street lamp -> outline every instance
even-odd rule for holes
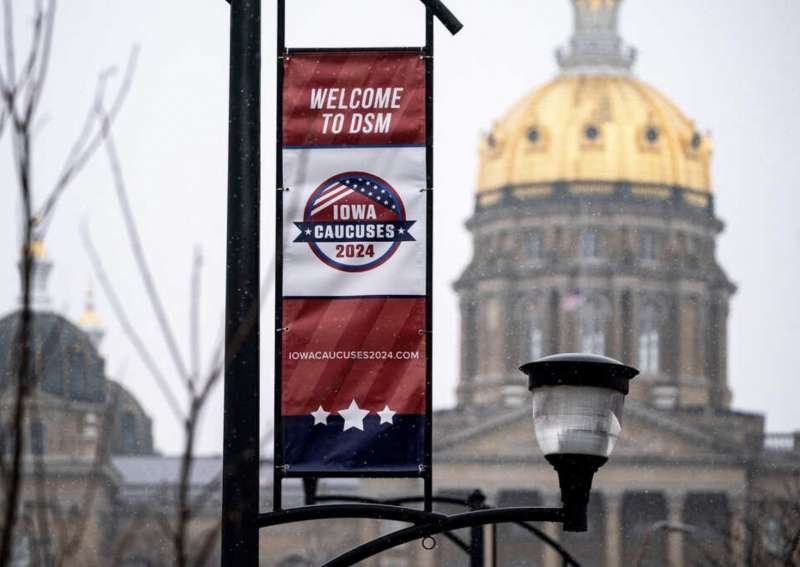
[[[546,357],[524,365],[520,369],[529,376],[529,387],[533,394],[533,419],[537,440],[544,455],[558,473],[563,506],[559,508],[528,507],[485,508],[452,515],[402,506],[376,503],[313,505],[290,509],[281,509],[259,515],[257,525],[261,528],[310,520],[371,518],[407,522],[414,525],[371,540],[326,563],[328,567],[349,566],[404,543],[463,528],[510,522],[561,522],[565,531],[581,532],[587,530],[587,507],[594,473],[606,462],[620,434],[624,398],[628,391],[628,382],[638,374],[638,370],[606,357],[588,354],[561,354]]]
[[[591,354],[556,354],[525,364],[520,369],[529,377],[529,388],[533,394],[533,419],[537,441],[546,458],[558,473],[564,513],[563,526],[565,531],[583,532],[587,529],[586,513],[593,475],[608,459],[621,432],[622,414],[625,396],[628,392],[628,382],[638,374],[638,370],[607,357]]]

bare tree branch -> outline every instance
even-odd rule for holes
[[[202,260],[202,255],[200,249],[196,247],[194,258],[191,285],[190,323],[189,328],[191,366],[189,388],[193,396],[195,388],[195,383],[199,377],[200,371],[200,347],[199,330],[200,326],[199,315],[201,284]]]
[[[84,247],[88,253],[93,269],[112,308],[126,335],[150,373],[154,378],[174,415],[179,421],[183,421],[183,413],[177,400],[169,385],[149,351],[131,323],[107,275],[85,224],[81,228],[81,235]]]
[[[42,8],[42,0],[35,0],[35,4],[33,22],[33,28],[31,44],[25,63],[23,64],[22,71],[17,87],[17,92],[22,87],[29,87],[34,68],[36,65],[40,49],[40,44],[44,27],[44,12]]]
[[[8,113],[4,105],[0,109],[0,138],[1,140],[7,121]],[[2,85],[0,82],[0,91],[2,91]]]
[[[19,73],[16,60],[13,0],[2,0],[3,24],[3,52],[4,68],[0,68],[0,135],[10,126],[14,170],[22,207],[22,243],[20,255],[22,290],[22,304],[14,342],[14,359],[11,366],[17,382],[11,390],[14,396],[9,425],[13,429],[10,463],[3,462],[4,493],[0,539],[0,567],[4,567],[13,559],[14,533],[19,516],[26,419],[29,404],[36,405],[31,400],[41,368],[34,359],[32,297],[31,291],[35,251],[33,244],[44,237],[45,227],[38,221],[50,219],[58,198],[76,174],[88,160],[100,143],[99,128],[90,129],[66,165],[40,215],[33,215],[34,189],[33,185],[32,146],[37,113],[49,67],[57,0],[35,0],[31,39]],[[39,479],[38,497],[40,502],[37,526],[41,533],[49,535],[50,530],[47,512],[52,506],[44,490],[44,468],[41,460],[34,465]],[[116,115],[128,90],[133,69],[133,57],[126,78],[116,96],[111,115]],[[40,356],[46,358],[46,351],[41,351]]]
[[[11,423],[13,428],[13,442],[11,462],[4,503],[2,531],[0,535],[0,567],[5,567],[11,559],[14,539],[14,531],[18,517],[18,505],[20,493],[22,459],[25,439],[24,427],[27,403],[31,387],[29,376],[30,372],[32,319],[31,300],[31,280],[33,261],[31,246],[33,239],[33,224],[31,220],[31,193],[29,171],[29,164],[26,159],[18,162],[19,185],[25,218],[21,256],[22,268],[22,308],[20,314],[20,322],[14,344],[19,346],[19,355],[14,357],[13,374],[17,379],[13,412]],[[22,135],[23,152],[15,154],[16,158],[27,153],[29,138]]]
[[[11,0],[3,0],[5,50],[6,60],[6,80],[9,88],[13,89],[16,82],[15,57],[14,32],[12,3]]]
[[[146,259],[138,230],[129,201],[121,166],[113,136],[110,130],[110,123],[108,117],[104,115],[101,119],[101,133],[104,141],[118,199],[123,214],[126,230],[138,269],[143,281],[149,299],[177,372],[187,385],[190,381],[189,374],[182,359],[179,348],[155,284],[153,276]]]
[[[94,102],[88,113],[83,129],[76,140],[61,172],[52,189],[50,194],[36,214],[37,218],[42,226],[46,227],[51,219],[55,205],[62,194],[72,180],[94,154],[103,141],[103,127],[93,127],[104,107],[103,102],[106,81],[108,77],[107,73],[100,76]],[[134,46],[131,51],[122,83],[118,89],[114,100],[103,115],[109,124],[113,123],[120,111],[130,89],[138,57],[138,47]]]
[[[41,7],[41,0],[37,0],[37,25],[44,28],[39,32],[41,43],[36,48],[40,56],[31,59],[30,71],[31,75],[26,112],[27,121],[31,121],[36,111],[43,92],[49,66],[55,17],[56,0],[50,0],[50,8],[46,13]]]

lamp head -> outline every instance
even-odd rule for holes
[[[533,394],[533,416],[537,440],[542,451],[547,456],[558,454],[583,454],[607,458],[612,451],[621,431],[624,398],[628,391],[628,383],[639,371],[608,357],[590,354],[556,354],[523,365],[520,369],[529,377],[529,388]]]
[[[558,472],[565,512],[564,529],[568,531],[586,531],[586,512],[593,475],[607,460],[613,450],[621,431],[623,405],[629,382],[639,371],[608,357],[590,354],[556,354],[525,364],[520,369],[529,377],[529,388],[533,394],[533,417],[537,441],[546,458]]]

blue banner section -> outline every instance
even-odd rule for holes
[[[350,222],[338,221],[318,221],[298,222],[294,223],[301,233],[293,242],[406,242],[415,240],[408,230],[416,221],[354,221]]]
[[[342,417],[332,415],[327,418],[327,424],[314,425],[315,419],[311,416],[283,416],[283,437],[284,461],[289,467],[288,473],[311,471],[367,471],[419,472],[419,463],[423,462],[425,421],[424,415],[405,415],[395,414],[391,423],[382,423],[379,415],[368,415],[363,420],[364,431],[356,428],[344,429],[345,421]]]

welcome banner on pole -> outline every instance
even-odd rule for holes
[[[427,321],[429,307],[426,170],[426,63],[420,50],[291,51],[284,57],[282,84],[282,160],[283,174],[278,251],[280,359],[276,381],[276,464],[285,476],[366,475],[422,476],[429,457],[426,439],[429,416]]]

